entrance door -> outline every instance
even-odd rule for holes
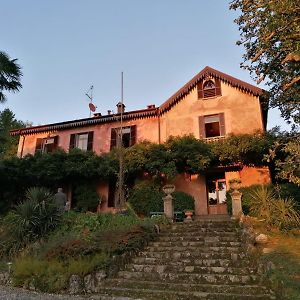
[[[208,196],[207,194],[208,204],[208,213],[211,214],[227,214],[226,193],[226,183],[225,178],[219,178],[224,176],[218,176],[208,177],[207,180],[207,190]]]

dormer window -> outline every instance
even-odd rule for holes
[[[204,79],[199,82],[197,87],[198,89],[198,99],[209,98],[219,96],[221,95],[221,86],[220,81],[218,78],[214,79],[215,78],[210,78],[208,79]]]

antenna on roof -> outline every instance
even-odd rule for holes
[[[92,84],[89,89],[85,95],[90,99],[89,106],[90,113],[90,117],[91,117],[91,113],[96,111],[97,105],[96,107],[93,103],[93,88],[94,88]]]

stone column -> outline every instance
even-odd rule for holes
[[[243,194],[236,189],[231,193],[232,201],[232,217],[235,218],[240,218],[241,215],[243,215],[241,199],[242,195]]]
[[[164,203],[164,213],[166,216],[168,218],[172,220],[173,220],[174,216],[174,211],[173,200],[173,196],[172,198],[171,194],[167,194],[167,196],[163,197]]]

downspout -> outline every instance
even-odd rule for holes
[[[20,158],[24,157],[23,156],[23,152],[25,141],[25,135],[21,135],[23,139],[22,140],[22,145],[20,154]]]
[[[158,141],[160,145],[161,143],[161,132],[160,119],[160,115],[158,111]]]

